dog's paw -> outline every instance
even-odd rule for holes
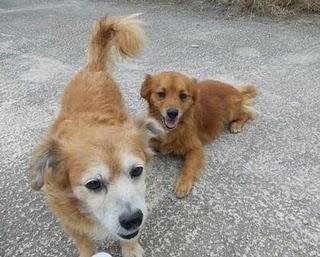
[[[232,122],[230,125],[230,132],[235,134],[236,133],[240,133],[242,128],[242,124],[241,124],[237,122]]]
[[[176,186],[176,197],[178,198],[182,198],[187,196],[191,191],[193,187],[194,181],[194,180],[189,178],[182,175],[178,178]]]
[[[125,257],[142,257],[146,255],[144,255],[144,251],[143,249],[138,242],[127,242],[122,244],[122,256]]]

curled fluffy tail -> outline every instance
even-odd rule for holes
[[[121,57],[133,57],[137,55],[144,45],[144,33],[141,22],[137,18],[137,14],[133,15],[120,17],[103,17],[95,24],[92,33],[88,53],[88,59],[87,68],[92,71],[98,71],[105,70],[108,63],[112,63],[112,58],[110,58],[112,54],[111,49],[113,45]]]
[[[242,107],[244,112],[246,112],[252,120],[253,119],[257,117],[258,113],[251,105],[253,101],[257,95],[257,88],[255,85],[251,84],[245,84],[238,87],[237,88],[241,94],[243,98]]]
[[[251,84],[246,84],[239,86],[237,89],[239,90],[243,97],[245,101],[252,101],[257,95],[257,89],[255,85]]]

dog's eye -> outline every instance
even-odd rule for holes
[[[179,97],[180,97],[181,100],[185,100],[188,96],[188,95],[184,93],[180,93]]]
[[[157,92],[158,97],[163,99],[164,97],[165,99],[166,93],[165,92]]]
[[[84,185],[90,190],[97,191],[101,190],[101,189],[103,185],[101,181],[99,180],[92,180],[88,182]]]
[[[130,172],[130,176],[133,178],[139,177],[142,173],[143,171],[143,167],[140,166],[138,167],[133,168]]]

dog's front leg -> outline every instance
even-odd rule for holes
[[[142,257],[144,256],[144,252],[143,248],[140,245],[137,239],[132,241],[123,241],[121,242],[121,246],[122,256],[125,257]]]
[[[95,250],[95,246],[92,240],[88,236],[81,234],[78,233],[74,230],[66,226],[64,226],[64,230],[69,234],[74,241],[79,252],[80,257],[92,257],[93,254],[94,256]]]
[[[184,157],[185,157],[185,161],[183,169],[180,175],[177,180],[176,187],[176,195],[178,198],[182,198],[188,195],[191,191],[194,184],[197,180],[199,178],[204,161],[204,155],[202,147],[197,147],[199,148],[192,149],[187,152]]]

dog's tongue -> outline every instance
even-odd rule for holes
[[[175,119],[165,118],[165,125],[169,128],[171,129],[175,127],[176,125],[176,120]]]

